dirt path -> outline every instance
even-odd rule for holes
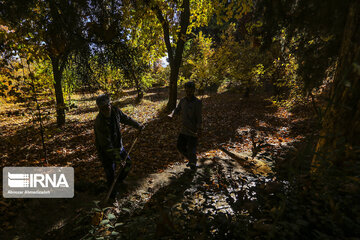
[[[116,206],[115,211],[122,223],[117,229],[123,239],[155,239],[169,236],[173,239],[182,239],[186,236],[197,239],[194,233],[208,233],[208,229],[205,223],[222,215],[229,216],[233,215],[233,210],[231,204],[231,198],[236,202],[236,197],[235,192],[240,190],[241,187],[249,187],[255,179],[259,180],[265,176],[258,175],[250,176],[251,174],[245,171],[241,164],[220,152],[211,158],[203,158],[199,159],[198,168],[196,172],[192,171],[181,164],[167,170],[160,174],[156,174],[150,180],[154,187],[140,189],[133,195],[121,199]],[[233,184],[244,181],[242,186]],[[142,200],[141,196],[143,193],[146,197]],[[150,198],[148,193],[154,191]],[[136,228],[138,231],[131,231]]]
[[[263,171],[257,174],[244,170],[249,168],[247,164],[251,163],[252,169],[263,168],[258,163],[269,164],[266,160],[252,159],[250,155],[243,154],[242,157],[248,157],[246,165],[237,157],[233,158],[219,150],[209,156],[204,156],[199,159],[197,171],[193,171],[186,167],[186,163],[177,163],[158,173],[151,174],[147,177],[142,179],[128,178],[121,187],[122,191],[113,203],[109,204],[110,208],[104,208],[103,215],[98,221],[102,221],[112,214],[117,218],[112,220],[117,225],[116,231],[122,239],[153,239],[170,236],[175,239],[182,239],[187,235],[192,236],[194,232],[209,231],[206,223],[221,216],[234,216],[233,202],[237,201],[237,192],[244,191],[248,188],[255,185],[256,181],[265,180],[268,172]],[[94,226],[86,231],[82,228],[73,228],[68,226],[61,231],[53,231],[46,236],[56,239],[69,238],[73,239],[88,238],[92,236],[105,236],[115,232],[113,228]],[[90,216],[92,223],[96,217],[93,212]],[[80,226],[90,220],[83,217],[84,222],[79,223]],[[90,235],[88,231],[94,231]],[[104,196],[102,193],[99,197]]]
[[[46,127],[49,160],[55,166],[72,166],[75,170],[75,199],[32,199],[24,200],[12,199],[0,200],[0,210],[4,220],[0,230],[0,235],[8,239],[17,236],[21,239],[63,239],[68,236],[78,239],[86,235],[94,235],[105,236],[116,231],[126,239],[149,237],[173,236],[181,238],[188,235],[194,230],[198,232],[217,234],[221,229],[212,228],[214,222],[229,221],[234,211],[241,212],[239,204],[251,207],[248,194],[255,182],[265,182],[265,176],[272,166],[274,157],[281,157],[286,148],[301,140],[306,121],[285,111],[271,107],[270,103],[262,98],[256,97],[244,100],[232,92],[203,97],[203,105],[204,133],[198,148],[199,169],[195,174],[187,170],[175,147],[179,121],[170,122],[158,113],[164,98],[154,98],[150,94],[141,105],[135,107],[128,103],[118,102],[122,109],[139,121],[148,123],[131,156],[135,164],[126,182],[127,188],[112,207],[103,211],[102,220],[106,220],[109,212],[116,217],[109,222],[115,226],[101,226],[92,224],[94,213],[91,209],[96,207],[92,201],[102,199],[106,192],[103,171],[97,159],[93,142],[92,123],[96,113],[92,99],[78,101],[85,104],[68,114],[69,121],[64,128],[58,129],[50,122]],[[4,144],[0,148],[5,154],[1,156],[3,165],[24,166],[42,166],[41,158],[37,161],[35,156],[41,156],[41,149],[36,130],[28,126],[21,128],[12,126],[10,131],[4,130],[1,139]],[[124,147],[128,147],[135,135],[131,129],[124,128]],[[166,96],[167,89],[156,89],[154,96]],[[230,151],[230,155],[223,152],[221,148]],[[135,227],[140,231],[129,231]],[[183,232],[184,226],[190,232]],[[248,212],[244,210],[244,218]]]

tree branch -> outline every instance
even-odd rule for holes
[[[173,64],[174,58],[173,48],[172,48],[170,40],[170,36],[169,23],[165,17],[164,17],[160,8],[157,4],[155,4],[152,6],[150,5],[150,1],[148,0],[144,0],[144,1],[151,9],[153,11],[160,22],[162,26],[164,35],[164,39],[166,47],[168,52],[168,56],[170,64],[171,65]]]

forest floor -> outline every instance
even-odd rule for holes
[[[113,103],[118,106],[126,113],[138,121],[147,124],[131,153],[133,164],[131,172],[121,188],[116,200],[105,208],[97,203],[106,196],[105,176],[94,145],[93,122],[97,114],[94,95],[75,95],[73,101],[77,107],[67,111],[67,122],[64,127],[57,128],[53,112],[49,110],[44,123],[47,154],[47,164],[44,157],[38,126],[33,124],[30,110],[22,104],[0,106],[0,166],[66,166],[73,167],[75,171],[75,196],[71,199],[0,199],[0,239],[98,239],[109,238],[132,239],[205,239],[220,236],[234,236],[246,232],[253,238],[258,238],[270,230],[271,222],[262,216],[258,206],[263,195],[271,195],[275,191],[286,189],[289,183],[278,176],[283,168],[278,166],[295,164],[295,156],[316,134],[313,112],[310,107],[304,106],[291,112],[274,106],[263,96],[253,95],[244,100],[239,93],[228,91],[222,93],[199,96],[203,102],[203,133],[199,141],[198,152],[198,168],[195,172],[186,167],[186,161],[177,153],[176,144],[180,119],[170,120],[163,111],[167,99],[168,89],[162,87],[149,89],[141,103],[134,104],[135,92],[130,90],[125,92],[124,96]],[[124,126],[123,131],[123,142],[128,150],[137,133],[136,129]],[[247,224],[233,226],[234,222]],[[271,206],[266,207],[276,212]]]

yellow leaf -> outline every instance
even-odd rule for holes
[[[96,226],[97,225],[100,223],[103,218],[103,212],[96,212],[92,219],[92,225]]]

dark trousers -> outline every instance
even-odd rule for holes
[[[116,162],[112,159],[108,159],[104,158],[102,161],[102,164],[106,175],[108,188],[109,186],[110,188],[114,180],[116,172]],[[125,179],[129,172],[130,172],[131,166],[131,160],[129,156],[125,159],[127,155],[127,153],[123,147],[120,152],[120,156],[122,160],[122,161],[126,161],[124,166],[121,170],[119,177],[115,186]]]
[[[188,159],[190,163],[192,163],[196,164],[197,160],[196,156],[197,138],[192,136],[181,134],[179,134],[177,142],[177,147],[180,153]]]

